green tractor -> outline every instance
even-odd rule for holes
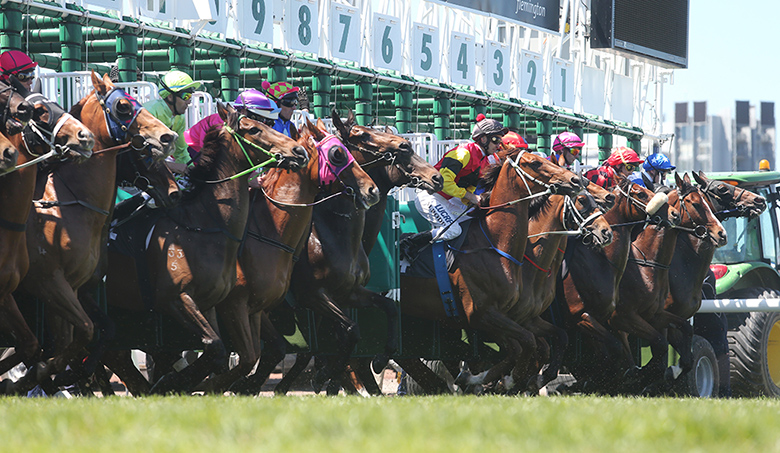
[[[717,299],[703,301],[700,312],[717,312],[727,314],[731,385],[734,396],[764,396],[780,397],[780,275],[780,244],[779,201],[780,171],[758,171],[756,172],[711,173],[708,178],[722,180],[762,195],[767,201],[767,208],[758,218],[731,218],[722,222],[728,233],[728,244],[716,251],[711,266],[716,278]]]

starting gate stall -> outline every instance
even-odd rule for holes
[[[187,115],[188,126],[215,111],[215,101],[232,102],[242,89],[260,86],[262,81],[287,81],[303,89],[297,121],[304,117],[329,118],[331,110],[354,110],[359,125],[393,126],[429,163],[436,163],[445,152],[468,138],[478,113],[500,121],[524,136],[533,150],[550,153],[553,136],[568,129],[586,138],[585,163],[593,164],[606,157],[613,146],[625,144],[645,154],[655,151],[666,138],[661,129],[662,90],[678,60],[670,65],[650,53],[596,49],[587,42],[595,25],[589,3],[575,0],[542,0],[532,2],[484,1],[478,8],[465,1],[416,0],[390,0],[266,0],[240,1],[86,0],[70,1],[9,0],[0,5],[0,50],[18,49],[27,52],[39,65],[44,92],[68,108],[92,89],[88,69],[104,74],[115,66],[121,85],[142,102],[158,97],[155,82],[163,72],[178,68],[204,83],[203,92],[196,93]],[[369,288],[399,300],[399,277],[396,245],[400,232],[426,228],[409,204],[411,193],[401,190],[391,199],[379,239],[371,255],[372,277]],[[431,358],[474,357],[482,352],[462,331],[447,332],[438,324],[403,318],[401,355]],[[145,331],[143,344],[132,343],[127,332],[120,332],[115,347],[191,348],[194,344],[174,324],[156,315],[130,324]],[[314,352],[328,352],[328,341],[318,334],[313,315],[307,314],[294,341]],[[383,316],[372,310],[352,311],[359,324],[377,324],[369,330],[385,333]],[[383,339],[364,337],[355,354],[369,356],[382,349]]]

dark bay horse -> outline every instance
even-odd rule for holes
[[[593,249],[573,240],[568,241],[565,257],[565,271],[556,281],[556,308],[561,312],[563,320],[559,320],[570,335],[578,331],[584,333],[583,341],[594,346],[595,356],[584,359],[582,363],[569,366],[581,386],[587,381],[594,381],[591,376],[602,376],[601,370],[605,369],[609,357],[623,357],[623,347],[618,338],[606,328],[607,323],[615,308],[619,287],[629,255],[633,229],[643,227],[649,222],[668,224],[679,223],[680,215],[676,209],[669,207],[667,194],[657,194],[624,178],[612,191],[617,197],[616,205],[603,216],[612,227],[613,241],[603,249]],[[624,371],[630,366],[630,362],[624,362],[620,366]]]
[[[669,326],[674,326],[684,332],[692,328],[686,320],[663,309],[669,290],[669,271],[679,232],[683,231],[691,233],[717,247],[725,245],[727,238],[725,229],[714,215],[700,189],[692,184],[688,175],[682,178],[675,174],[677,189],[669,192],[669,204],[681,213],[680,225],[670,228],[649,226],[638,233],[632,244],[629,257],[619,289],[619,297],[609,323],[611,328],[647,340],[650,344],[653,357],[640,371],[638,381],[640,391],[652,382],[661,379],[666,368],[668,348],[669,344],[661,331]],[[680,362],[683,372],[689,371],[693,362],[689,344],[672,344],[680,355]],[[629,346],[625,343],[626,352],[630,358]],[[692,338],[692,333],[682,338]],[[625,384],[631,386],[631,379]]]
[[[511,369],[516,373],[513,377],[517,383],[525,374],[514,364],[528,364],[535,347],[535,337],[515,322],[509,315],[521,301],[523,264],[522,259],[527,243],[530,198],[544,192],[562,195],[575,195],[582,189],[581,180],[577,175],[538,156],[515,149],[509,153],[503,165],[492,169],[483,179],[492,190],[488,204],[477,212],[474,223],[467,233],[462,249],[472,253],[458,253],[449,274],[455,301],[459,315],[456,319],[448,318],[441,300],[437,280],[412,277],[405,274],[401,275],[401,308],[404,313],[421,318],[439,320],[458,328],[470,328],[483,332],[496,341],[508,357],[479,376],[482,382],[492,382],[502,377],[505,371]]]
[[[69,363],[80,357],[84,348],[94,337],[94,324],[87,311],[98,310],[83,306],[84,298],[79,301],[78,290],[92,278],[104,250],[107,238],[107,227],[114,204],[119,171],[117,161],[126,159],[144,175],[143,181],[153,180],[152,173],[163,171],[163,165],[155,162],[169,153],[176,135],[125,93],[115,87],[107,76],[102,79],[92,72],[94,90],[72,108],[71,114],[90,128],[85,130],[95,143],[94,156],[82,163],[68,162],[51,167],[47,173],[40,173],[37,183],[35,207],[28,220],[27,246],[30,253],[30,270],[20,286],[24,292],[38,298],[48,308],[47,316],[55,315],[66,327],[56,329],[57,347],[53,358],[38,367],[38,379],[62,372]],[[163,190],[149,191],[158,196],[161,205],[171,205],[179,190],[168,172],[168,178],[163,178]],[[70,326],[75,330],[71,339]],[[90,369],[95,365],[93,361],[88,364]],[[148,185],[144,182],[142,186],[146,191]]]
[[[289,288],[294,262],[301,253],[302,247],[311,227],[312,212],[318,201],[335,196],[345,197],[359,206],[376,201],[372,197],[363,201],[350,197],[348,193],[376,193],[373,182],[354,160],[342,142],[326,132],[323,124],[319,121],[317,127],[309,123],[303,127],[298,143],[307,150],[309,157],[308,167],[297,174],[272,168],[264,178],[262,189],[252,191],[252,206],[246,240],[238,262],[238,277],[236,285],[225,299],[216,307],[223,333],[229,337],[239,357],[239,364],[228,372],[207,380],[204,387],[207,391],[220,393],[237,381],[231,390],[241,393],[249,393],[254,379],[245,378],[256,364],[260,354],[259,346],[261,333],[266,339],[265,329],[273,327],[259,318],[283,301]],[[268,340],[263,351],[263,356],[275,348]]]
[[[716,249],[711,241],[698,237],[694,234],[681,232],[678,236],[676,245],[669,271],[669,290],[664,309],[680,318],[689,319],[699,310],[703,296],[702,289],[707,274],[711,272],[709,267]],[[708,179],[703,172],[692,172],[692,176],[702,189],[709,206],[719,220],[734,217],[755,217],[765,210],[767,205],[764,198],[754,193],[722,181]],[[672,328],[667,332],[667,336],[673,344],[690,344],[691,340],[679,337],[685,332]],[[722,375],[729,373],[728,356],[719,359],[719,366],[723,366]]]
[[[156,311],[168,314],[201,340],[205,353],[194,363],[180,372],[172,372],[158,381],[152,389],[153,393],[168,393],[174,391],[189,391],[227,358],[225,347],[213,324],[206,318],[215,306],[227,296],[236,283],[236,259],[246,228],[250,204],[247,178],[238,176],[259,165],[268,163],[286,169],[298,171],[307,166],[309,154],[296,142],[265,125],[237,113],[233,107],[220,104],[217,109],[225,122],[223,127],[208,132],[198,163],[189,174],[194,184],[189,197],[176,206],[163,212],[156,220],[144,254],[148,267],[149,287],[152,291],[148,301],[139,288],[140,276],[134,274],[133,258],[110,252],[107,279],[107,298],[112,305],[138,311],[151,304]],[[362,202],[367,198],[366,192],[354,194]]]

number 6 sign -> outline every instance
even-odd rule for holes
[[[375,66],[400,72],[402,68],[402,56],[403,50],[402,35],[399,18],[381,14],[374,14],[373,40],[373,58]]]

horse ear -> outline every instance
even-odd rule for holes
[[[685,183],[691,185],[691,179],[688,173],[686,172],[684,175],[683,179]]]
[[[102,79],[96,74],[94,70],[91,73],[91,75],[93,86],[98,93],[102,95],[106,95],[107,91],[106,87]]]
[[[393,131],[391,127],[386,125],[384,129],[384,132],[388,134],[393,134]]]
[[[349,134],[346,134],[347,130],[346,125],[342,121],[336,109],[334,108],[331,113],[331,117],[334,126],[339,133],[343,137],[345,137]]]
[[[698,174],[696,172],[692,172],[692,175],[695,181],[701,186],[705,186],[707,182],[707,178],[705,177],[703,172],[700,171]]]
[[[307,118],[306,121],[307,127],[312,137],[317,141],[321,141],[325,136],[323,130],[317,127]]]
[[[291,124],[290,127],[289,132],[290,130],[290,136],[294,141],[298,141],[299,137],[300,139],[300,134],[297,128],[294,124]]]
[[[351,125],[350,126],[356,123],[354,112],[350,109],[348,109],[347,124],[347,125]]]
[[[39,94],[43,94],[42,89],[42,83],[41,79],[36,77],[33,83],[32,88],[32,92],[35,93]]]
[[[676,171],[675,173],[675,181],[677,185],[678,188],[680,188],[683,186],[684,182],[680,177],[678,173]]]
[[[317,128],[324,131],[328,129],[327,128],[324,122],[321,118],[318,118],[316,124]]]
[[[645,187],[654,192],[655,192],[655,187],[653,182],[650,178],[649,179],[645,173],[641,174]]]
[[[114,87],[114,83],[111,81],[109,73],[107,73],[103,75],[103,81],[107,89],[115,88]]]
[[[223,122],[227,122],[228,112],[225,105],[221,102],[217,102],[217,110],[220,117],[223,121]]]

